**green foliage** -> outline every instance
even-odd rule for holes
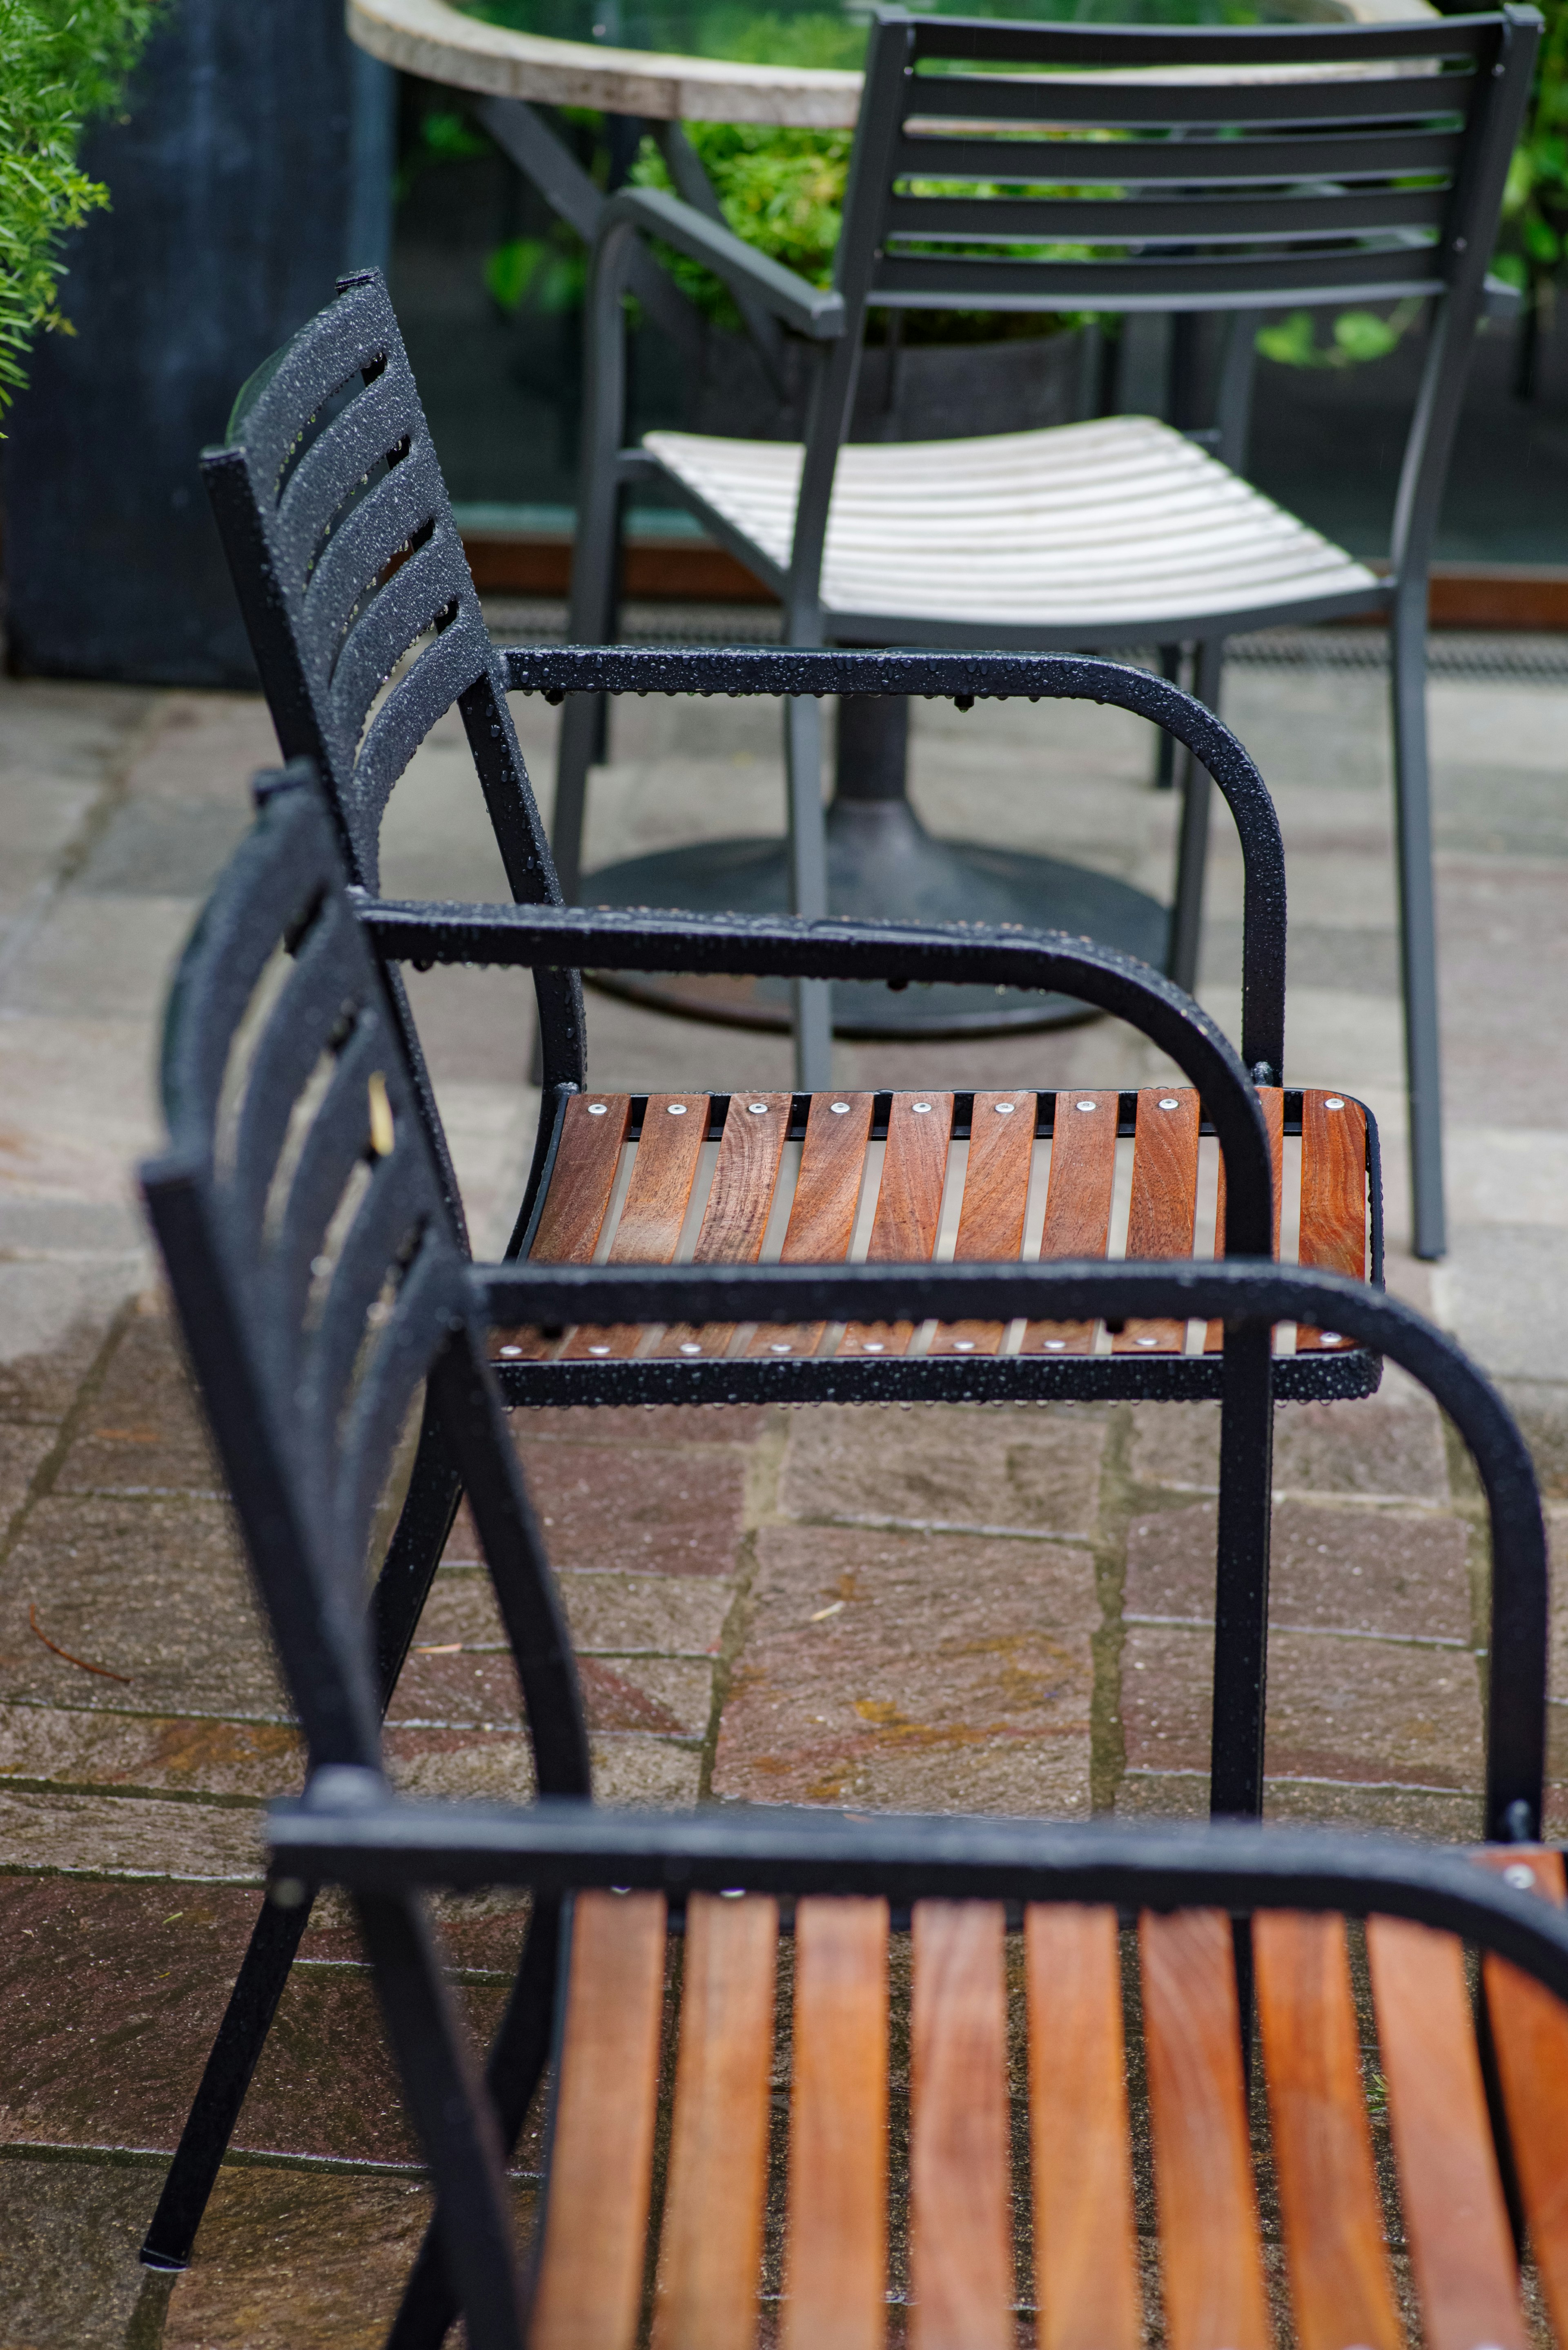
[[[1397,303],[1386,319],[1368,310],[1352,310],[1338,314],[1332,321],[1331,338],[1326,347],[1317,343],[1314,314],[1299,309],[1279,325],[1258,330],[1255,346],[1263,356],[1279,364],[1309,369],[1343,369],[1387,357],[1419,314],[1419,301],[1410,298]]]
[[[1503,246],[1494,265],[1499,274],[1539,298],[1557,274],[1568,246],[1568,0],[1539,0],[1545,24],[1523,134],[1511,160],[1503,202]]]
[[[711,182],[730,227],[753,247],[819,286],[830,283],[854,134],[742,124],[691,124],[685,130]],[[738,314],[727,291],[707,270],[666,247],[659,254],[682,290],[701,309],[724,326],[739,326]],[[632,169],[631,179],[638,185],[666,189],[672,186],[661,154],[652,139],[645,139]]]
[[[581,242],[562,228],[546,239],[518,237],[500,244],[487,256],[484,274],[487,289],[499,309],[509,317],[517,315],[524,306],[552,317],[579,307],[586,288],[587,255]]]
[[[59,247],[65,233],[109,203],[109,191],[79,170],[77,151],[85,122],[114,107],[151,24],[158,0],[0,0],[0,411],[25,380],[24,356],[36,332],[71,330],[57,302],[58,283],[66,269]]]

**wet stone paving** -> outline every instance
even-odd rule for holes
[[[0,685],[0,2143],[8,2210],[0,2258],[0,2350],[369,2346],[382,2336],[430,2208],[350,1919],[332,1898],[317,1909],[187,2274],[154,2280],[134,2257],[258,1903],[261,1806],[298,1782],[299,1751],[135,1208],[133,1166],[160,1139],[151,1069],[166,976],[212,875],[247,823],[246,777],[273,755],[264,712],[245,697]],[[1217,1428],[1211,1406],[610,1409],[519,1415],[513,1424],[574,1629],[604,1798],[667,1805],[736,1799],[1046,1814],[1199,1814],[1205,1808]],[[1436,1274],[1406,1255],[1380,684],[1358,674],[1237,668],[1226,708],[1279,793],[1293,892],[1291,1076],[1353,1087],[1386,1122],[1394,1287],[1454,1327],[1493,1369],[1528,1425],[1559,1524],[1567,1523],[1568,1046],[1539,1014],[1568,924],[1568,835],[1546,776],[1568,717],[1568,688],[1447,681],[1436,689],[1455,1248]],[[1279,1412],[1267,1769],[1271,1813],[1462,1840],[1479,1829],[1488,1557],[1476,1484],[1435,1408],[1394,1371],[1371,1401]],[[915,790],[932,827],[1067,851],[1155,888],[1169,854],[1170,808],[1148,790],[1148,735],[1115,714],[934,711],[916,714]],[[431,1794],[526,1796],[531,1782],[514,1679],[471,1529],[461,1516],[389,1719],[388,1752],[400,1784]],[[628,711],[594,806],[591,858],[776,820],[779,768],[771,712]],[[456,972],[413,983],[479,1246],[504,1236],[531,1138],[526,1002],[513,981]],[[1105,1022],[1042,1037],[839,1050],[840,1083],[1137,1084],[1164,1072],[1135,1037]],[[438,729],[392,818],[386,886],[423,895],[500,895],[456,739]],[[788,1082],[784,1045],[590,1000],[590,1066],[604,1087]],[[519,1904],[499,1896],[440,1905],[447,1956],[476,2036],[494,2028],[520,1939]],[[1234,1001],[1239,863],[1217,827],[1205,993],[1223,1020]],[[1568,1654],[1554,1653],[1552,1825],[1568,1825]],[[516,704],[532,769],[547,794],[553,720]],[[515,2193],[525,2218],[540,2155],[536,2124],[518,2148]]]

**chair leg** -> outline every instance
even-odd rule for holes
[[[310,1899],[287,1912],[265,1900],[140,2251],[141,2263],[152,2269],[180,2271],[189,2265],[194,2241],[311,1912]]]
[[[429,1925],[415,1898],[360,1896],[356,1905],[388,2032],[415,2126],[435,2179],[444,2262],[452,2275],[470,2350],[523,2350],[524,2328],[520,2282],[511,2228],[504,2174],[505,2158],[491,2103],[477,2074],[441,1975]]]
[[[505,2158],[511,2158],[548,2056],[553,2028],[560,1945],[559,1902],[540,1903],[530,1921],[519,1970],[487,2063],[486,2080]],[[458,2312],[437,2212],[426,2232],[384,2350],[438,2350]]]
[[[1427,736],[1425,582],[1401,589],[1391,620],[1391,676],[1397,864],[1414,1252],[1422,1259],[1439,1259],[1446,1252],[1440,1050],[1432,843]]]
[[[807,918],[822,918],[827,911],[826,824],[821,795],[822,743],[820,702],[810,697],[794,697],[785,702],[785,754],[792,910]],[[830,982],[798,978],[794,983],[796,1088],[806,1093],[820,1090],[831,1084],[832,1008]]]
[[[1170,977],[1189,993],[1195,991],[1199,972],[1212,785],[1209,774],[1190,753],[1182,752],[1182,808],[1168,969]],[[1204,639],[1199,647],[1193,689],[1197,698],[1218,715],[1223,654],[1223,639]]]
[[[1154,783],[1157,790],[1170,790],[1175,785],[1177,743],[1173,736],[1162,729],[1158,736]],[[1179,643],[1158,648],[1161,673],[1167,681],[1177,686],[1180,686],[1184,648]]]
[[[151,2269],[179,2270],[188,2266],[200,2225],[277,2009],[313,1905],[310,1900],[287,1912],[268,1902],[262,1908],[143,2244],[140,2258]],[[435,1415],[426,1411],[405,1502],[370,1602],[383,1713],[393,1692],[461,1500],[462,1488]]]
[[[1215,1815],[1262,1816],[1272,1497],[1272,1333],[1266,1329],[1227,1333],[1224,1345],[1216,1595],[1210,1811]]]

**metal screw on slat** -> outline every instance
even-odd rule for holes
[[[851,1106],[845,1102],[836,1102],[831,1105],[831,1114],[837,1115],[847,1114]]]
[[[1012,1114],[1017,1106],[1012,1102],[1003,1101],[993,1104],[993,1109],[999,1114]]]
[[[1177,1109],[1179,1106],[1179,1100],[1175,1097],[1166,1097],[1159,1100],[1158,1107],[1162,1111],[1169,1111]]]
[[[929,1112],[931,1106],[929,1102],[919,1101],[911,1105],[914,1114],[925,1114]]]
[[[607,1345],[591,1345],[587,1350],[590,1355],[597,1357],[607,1357],[611,1350]]]
[[[523,1350],[518,1345],[504,1345],[499,1350],[502,1357],[510,1359],[522,1356]]]
[[[683,1356],[697,1356],[701,1354],[701,1350],[700,1344],[693,1342],[681,1342],[679,1350]]]
[[[1501,1873],[1504,1882],[1516,1889],[1523,1891],[1535,1891],[1535,1881],[1532,1870],[1524,1863],[1516,1863],[1505,1867]]]
[[[750,1114],[756,1115],[767,1113],[768,1106],[766,1102],[753,1102],[748,1106]]]
[[[1093,1112],[1097,1106],[1093,1100],[1085,1099],[1077,1102],[1075,1107],[1080,1112]]]
[[[687,1106],[683,1103],[671,1103],[667,1105],[667,1114],[680,1116],[687,1115]]]
[[[1336,1111],[1342,1109],[1345,1106],[1343,1097],[1334,1097],[1325,1098],[1324,1106],[1326,1109]]]
[[[587,1106],[587,1114],[594,1116],[603,1116],[607,1114],[607,1105],[601,1103],[594,1103]]]

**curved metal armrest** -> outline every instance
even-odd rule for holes
[[[567,1266],[528,1262],[472,1268],[469,1277],[478,1319],[493,1325],[862,1321],[935,1317],[944,1320],[1121,1320],[1140,1316],[1222,1320],[1229,1333],[1292,1320],[1337,1330],[1401,1364],[1452,1418],[1471,1453],[1488,1502],[1493,1550],[1487,1806],[1488,1833],[1505,1835],[1522,1804],[1526,1836],[1538,1828],[1544,1763],[1548,1575],[1545,1528],[1530,1453],[1513,1419],[1485,1376],[1448,1336],[1396,1298],[1349,1277],[1270,1263],[1265,1245],[1249,1263],[1232,1251],[1225,1261],[956,1263],[699,1267]]]
[[[734,291],[744,291],[786,325],[815,340],[832,340],[845,333],[844,300],[836,291],[818,288],[753,248],[725,226],[710,219],[673,193],[648,189],[624,189],[605,204],[595,240],[596,271],[616,230],[629,226],[658,238],[714,273]]]
[[[384,1895],[419,1885],[469,1889],[503,1882],[527,1883],[544,1894],[608,1886],[659,1889],[676,1898],[736,1887],[794,1898],[814,1893],[877,1895],[899,1905],[919,1898],[1103,1904],[1127,1910],[1214,1907],[1244,1915],[1272,1908],[1400,1917],[1451,1932],[1508,1960],[1568,2001],[1568,1914],[1460,1854],[1377,1835],[1224,1820],[1198,1824],[1048,1823],[992,1816],[911,1815],[854,1818],[815,1807],[722,1805],[680,1814],[607,1809],[582,1799],[545,1798],[525,1807],[400,1799],[373,1773],[331,1767],[315,1773],[303,1796],[273,1804],[268,1817],[275,1891],[322,1880]]]
[[[1162,728],[1190,749],[1213,778],[1230,808],[1241,844],[1245,869],[1241,1055],[1256,1084],[1282,1083],[1285,1000],[1286,888],[1282,840],[1274,805],[1259,771],[1239,739],[1205,705],[1151,671],[1101,659],[1072,654],[971,654],[758,648],[663,650],[621,647],[518,647],[502,651],[509,691],[540,692],[552,702],[576,692],[749,696],[892,694],[954,699],[961,709],[976,699],[1076,699],[1120,707]]]
[[[1267,1256],[1272,1241],[1272,1169],[1262,1111],[1252,1082],[1222,1032],[1192,999],[1163,975],[1127,955],[1066,934],[959,926],[931,927],[789,917],[602,910],[523,904],[452,905],[368,899],[353,892],[362,919],[382,956],[427,967],[438,963],[715,972],[921,983],[941,981],[1065,993],[1131,1023],[1171,1056],[1196,1087],[1220,1142],[1227,1171],[1227,1252]]]

